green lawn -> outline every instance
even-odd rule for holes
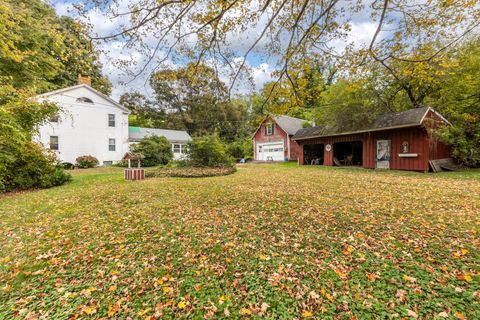
[[[38,319],[113,318],[250,318],[386,319],[421,318],[480,319],[480,171],[435,174],[275,165],[245,165],[232,175],[210,178],[154,178],[139,182],[124,182],[121,169],[113,168],[76,171],[72,182],[62,187],[3,196],[0,201],[0,319],[21,318]]]

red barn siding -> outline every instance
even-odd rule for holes
[[[298,159],[299,155],[299,144],[294,140],[293,140],[291,136],[289,137],[290,141],[290,161],[294,161]]]
[[[355,134],[306,139],[298,141],[299,145],[299,163],[304,165],[303,146],[311,144],[331,144],[332,150],[328,153],[324,148],[324,165],[329,166],[333,166],[334,143],[341,142],[358,141],[362,141],[363,157],[362,166],[365,168],[376,168],[376,149],[378,140],[391,140],[391,148],[390,169],[421,171],[429,171],[429,160],[445,158],[450,157],[450,148],[446,145],[436,140],[429,132],[429,128],[436,128],[445,124],[445,120],[435,112],[429,111],[425,116],[425,121],[422,126],[368,132],[359,134]],[[415,157],[400,157],[403,142],[407,142],[409,147],[408,153],[418,155]]]
[[[390,169],[421,171],[427,171],[429,155],[428,136],[425,130],[419,126],[415,128],[410,128],[377,132],[371,133],[370,138],[372,142],[371,148],[368,149],[369,154],[368,159],[370,160],[368,168],[375,168],[376,162],[376,144],[377,140],[391,140],[391,150]],[[399,154],[402,153],[402,145],[404,141],[409,143],[409,153],[415,153],[419,156],[408,158],[400,157]]]
[[[324,165],[329,166],[333,165],[334,144],[338,142],[362,141],[363,155],[362,167],[376,169],[376,154],[377,140],[391,140],[391,150],[390,169],[420,171],[428,171],[429,167],[428,161],[431,159],[444,158],[449,157],[449,148],[431,138],[425,129],[421,127],[410,128],[389,130],[359,134],[308,139],[299,141],[300,146],[299,151],[299,163],[304,165],[303,152],[303,146],[311,144],[330,144],[332,148],[331,152],[324,151]],[[418,157],[400,157],[403,142],[408,142],[409,148],[408,153],[416,153]]]
[[[431,160],[448,158],[451,157],[451,151],[450,147],[432,137],[429,140],[429,157]]]
[[[451,157],[451,150],[449,146],[439,141],[434,137],[430,135],[429,138],[429,159],[433,160],[436,159],[440,159],[447,158]],[[444,121],[439,115],[432,111],[429,111],[425,117],[435,120],[433,122],[426,120],[425,126],[430,129],[434,129],[440,127],[438,126],[444,125]]]
[[[254,142],[254,156],[256,156],[256,147],[257,143],[264,143],[280,141],[284,141],[284,157],[288,159],[288,153],[289,149],[288,138],[290,141],[290,160],[296,161],[298,159],[299,151],[299,146],[297,142],[291,139],[292,137],[287,134],[274,120],[270,119],[266,119],[261,125],[255,134],[253,138]],[[272,123],[274,127],[273,135],[265,135],[265,125],[268,123]]]

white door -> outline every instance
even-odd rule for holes
[[[390,162],[390,151],[391,141],[389,140],[377,140],[377,149],[376,164],[376,168],[383,169],[389,169],[390,165],[389,160]]]
[[[258,157],[257,158],[258,160],[267,161],[283,161],[285,157],[284,156],[284,147],[283,140],[283,142],[258,144],[257,147],[257,153]]]

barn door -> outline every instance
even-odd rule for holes
[[[389,140],[377,140],[376,164],[376,168],[383,169],[389,169],[390,167],[390,153],[391,141]]]

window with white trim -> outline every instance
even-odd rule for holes
[[[108,126],[111,127],[115,127],[115,114],[108,114]]]
[[[116,151],[116,143],[115,139],[109,138],[109,151]]]
[[[187,150],[187,145],[183,144],[172,144],[172,152],[175,154],[185,154]]]
[[[50,148],[52,150],[59,150],[59,141],[58,136],[50,136],[50,142],[49,140],[50,144],[49,142]]]

